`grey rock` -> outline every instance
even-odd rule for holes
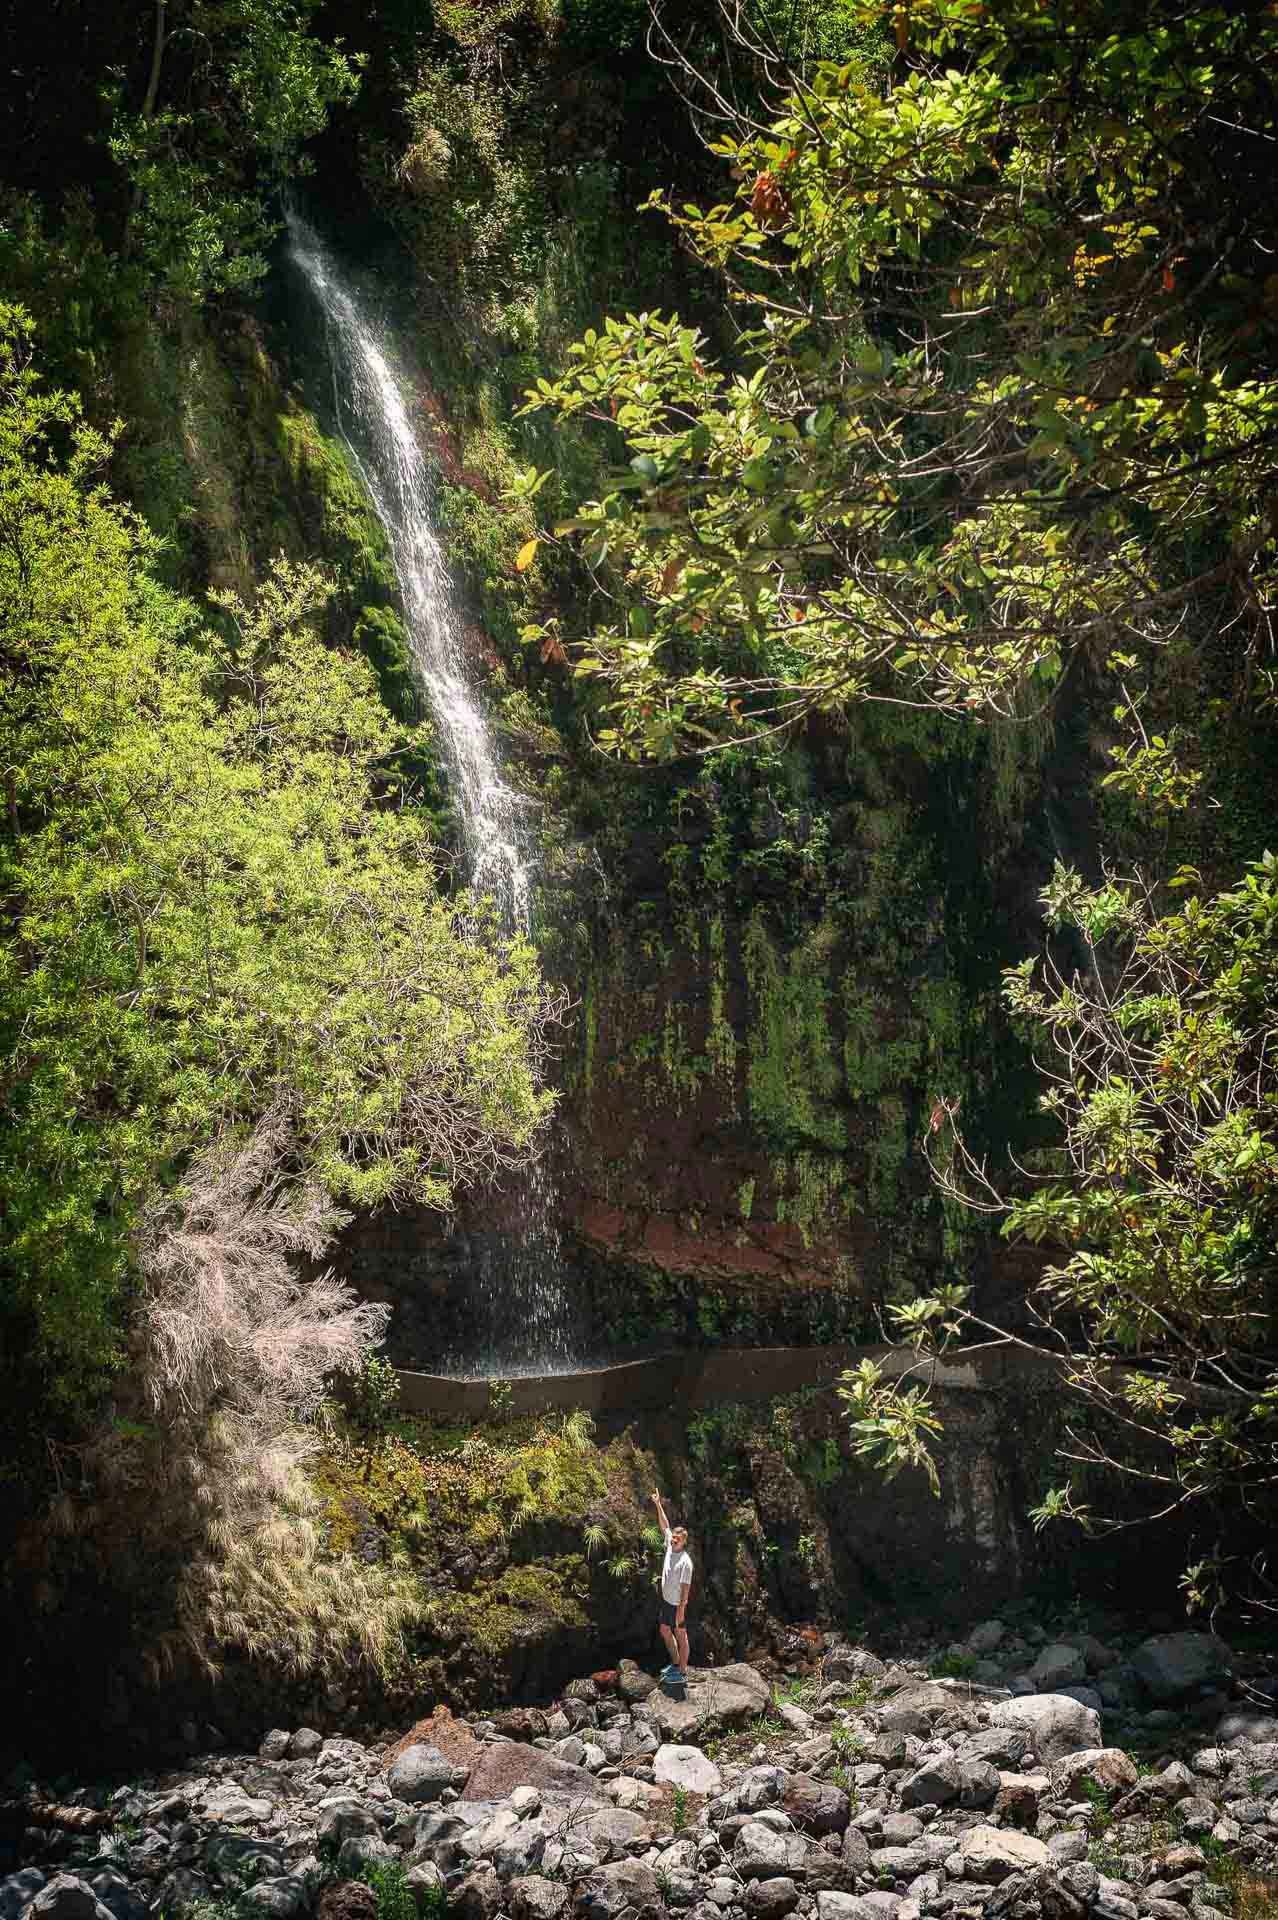
[[[323,1744],[323,1737],[316,1730],[306,1727],[294,1731],[289,1740],[287,1750],[289,1759],[310,1759],[319,1753]]]
[[[869,1870],[870,1856],[869,1845],[864,1833],[850,1824],[843,1837],[842,1856],[846,1865],[856,1872],[865,1872]]]
[[[1050,1857],[1045,1843],[1030,1835],[1009,1829],[1000,1829],[987,1825],[979,1825],[962,1834],[959,1845],[966,1873],[979,1880],[998,1883],[1013,1873],[1029,1871],[1047,1864]]]
[[[616,1920],[629,1907],[637,1913],[665,1911],[659,1884],[652,1869],[640,1861],[627,1860],[598,1868],[586,1875],[573,1890],[573,1908],[585,1920]]]
[[[623,1699],[635,1704],[645,1700],[656,1690],[657,1684],[655,1677],[644,1672],[632,1660],[624,1659],[620,1664],[618,1675],[618,1691]]]
[[[513,1880],[507,1892],[508,1907],[515,1920],[560,1920],[566,1912],[569,1902],[569,1891],[563,1884],[540,1876],[530,1875]]]
[[[907,1813],[891,1813],[884,1815],[880,1831],[884,1845],[897,1846],[907,1846],[922,1835],[924,1831],[923,1823],[917,1816]]]
[[[777,1705],[776,1710],[778,1716],[789,1730],[801,1736],[810,1735],[814,1724],[811,1714],[791,1702],[782,1702]]]
[[[686,1791],[708,1796],[721,1793],[723,1784],[721,1770],[698,1747],[666,1743],[658,1748],[653,1758],[654,1779],[659,1783],[680,1787]]]
[[[990,1722],[996,1726],[1016,1726],[1025,1731],[1040,1762],[1051,1764],[1085,1748],[1097,1749],[1102,1745],[1100,1717],[1098,1713],[1066,1695],[1047,1692],[994,1703],[989,1708]]]
[[[493,1920],[501,1906],[501,1887],[496,1873],[490,1865],[483,1865],[468,1873],[452,1892],[449,1905],[451,1914],[456,1915],[458,1920]]]
[[[793,1880],[784,1876],[766,1880],[754,1880],[747,1890],[746,1899],[747,1911],[761,1920],[780,1920],[795,1909],[799,1903],[799,1890]]]
[[[1019,1767],[1026,1753],[1030,1750],[1029,1735],[1024,1729],[1009,1725],[988,1728],[967,1737],[955,1755],[961,1764],[970,1761],[985,1761],[1000,1769],[1014,1770]]]
[[[1132,1655],[1130,1664],[1146,1690],[1157,1703],[1165,1704],[1193,1697],[1203,1688],[1213,1688],[1232,1679],[1234,1663],[1232,1653],[1226,1644],[1213,1634],[1190,1631],[1153,1636],[1143,1642]]]
[[[929,1864],[927,1854],[921,1846],[883,1846],[871,1855],[871,1871],[878,1875],[886,1874],[894,1879],[909,1880],[926,1869]]]
[[[816,1835],[841,1834],[847,1826],[850,1818],[849,1796],[831,1782],[819,1781],[803,1774],[790,1777],[782,1802],[784,1810],[802,1831]]]
[[[776,1830],[760,1821],[752,1820],[745,1825],[737,1836],[733,1850],[733,1866],[742,1879],[792,1876],[802,1870],[808,1845],[800,1835]]]
[[[1040,1690],[1049,1693],[1083,1681],[1086,1676],[1086,1661],[1083,1652],[1075,1646],[1057,1642],[1049,1644],[1040,1651],[1029,1671],[1029,1676]]]
[[[861,1679],[878,1682],[887,1671],[882,1660],[867,1650],[841,1644],[830,1649],[822,1660],[822,1677],[825,1682],[850,1684]]]
[[[30,1920],[110,1920],[109,1910],[100,1902],[92,1887],[78,1876],[63,1873],[54,1876],[34,1896],[27,1909]]]
[[[692,1744],[712,1733],[732,1730],[768,1710],[771,1704],[770,1688],[756,1669],[742,1663],[736,1663],[717,1669],[689,1669],[687,1699],[677,1701],[660,1692],[650,1695],[636,1711],[666,1742]]]
[[[316,1825],[317,1839],[329,1845],[339,1845],[349,1838],[379,1835],[380,1827],[375,1815],[363,1804],[351,1796],[333,1798],[320,1808]]]
[[[621,1853],[638,1844],[650,1842],[652,1835],[652,1825],[637,1811],[613,1807],[591,1814],[585,1825],[585,1831],[591,1843],[603,1854],[608,1851]]]
[[[467,1780],[467,1769],[455,1767],[437,1748],[426,1744],[414,1744],[403,1750],[392,1763],[387,1773],[387,1784],[394,1797],[411,1805],[436,1801],[447,1787],[462,1788]]]
[[[36,1867],[27,1867],[0,1879],[0,1920],[15,1920],[46,1883],[46,1875]]]
[[[288,1754],[291,1736],[287,1730],[275,1729],[267,1732],[260,1744],[258,1751],[259,1758],[265,1761],[275,1762],[284,1759]]]
[[[958,1798],[961,1785],[960,1764],[951,1754],[927,1761],[913,1772],[903,1781],[900,1791],[901,1804],[906,1808],[921,1805],[945,1806]]]
[[[1225,1713],[1217,1723],[1216,1738],[1220,1745],[1233,1748],[1261,1743],[1278,1742],[1278,1719],[1252,1708],[1235,1708]]]
[[[970,1632],[967,1639],[967,1644],[971,1651],[979,1655],[990,1654],[1000,1647],[1006,1635],[1006,1628],[1001,1620],[994,1618],[981,1623]]]
[[[865,1904],[864,1898],[855,1894],[833,1891],[823,1891],[817,1894],[817,1920],[873,1920],[875,1910]]]
[[[289,1874],[259,1881],[238,1897],[237,1910],[245,1914],[262,1916],[262,1920],[294,1920],[309,1909],[311,1901],[311,1889],[305,1876],[298,1874]]]
[[[1002,1783],[999,1769],[988,1761],[969,1759],[958,1762],[958,1804],[965,1809],[982,1809],[991,1806],[997,1797]]]
[[[1062,1829],[1051,1835],[1046,1843],[1053,1861],[1062,1866],[1087,1861],[1089,1842],[1086,1832],[1076,1829]]]

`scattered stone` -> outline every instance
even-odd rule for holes
[[[394,1745],[387,1756],[388,1766],[393,1765],[406,1750],[419,1745],[434,1748],[456,1768],[463,1769],[468,1776],[484,1751],[482,1744],[465,1724],[454,1717],[446,1706],[439,1706],[432,1714],[417,1722]],[[507,1733],[507,1737],[530,1739],[545,1732],[545,1716],[535,1710],[520,1708],[498,1718],[498,1730]],[[528,1729],[520,1735],[500,1723],[517,1718]]]
[[[471,1773],[467,1785],[467,1795],[475,1800],[502,1801],[518,1786],[532,1786],[542,1791],[566,1794],[584,1802],[602,1804],[600,1790],[594,1779],[585,1769],[570,1765],[537,1748],[520,1744],[501,1742],[483,1747],[481,1758]]]
[[[452,1893],[450,1900],[450,1912],[462,1920],[493,1920],[501,1905],[501,1886],[495,1870],[490,1865],[482,1865],[466,1875]]]
[[[637,1914],[665,1914],[659,1884],[652,1868],[638,1861],[626,1860],[598,1868],[584,1877],[573,1890],[573,1908],[585,1920],[615,1920],[629,1908]]]
[[[1042,1649],[1029,1671],[1029,1677],[1042,1692],[1050,1693],[1083,1681],[1087,1672],[1085,1656],[1079,1648],[1063,1643],[1052,1643]]]
[[[1047,1864],[1050,1858],[1046,1844],[1029,1834],[979,1824],[962,1835],[959,1846],[966,1873],[977,1879],[998,1883],[1013,1873],[1029,1871]]]
[[[1066,1695],[1046,1692],[992,1703],[989,1709],[990,1720],[995,1726],[1015,1725],[1025,1731],[1039,1760],[1049,1765],[1083,1749],[1097,1749],[1102,1745],[1099,1713]]]
[[[814,1835],[841,1834],[847,1827],[850,1816],[850,1802],[847,1794],[832,1783],[818,1780],[803,1774],[790,1776],[781,1804],[797,1828]]]
[[[27,1910],[32,1920],[110,1920],[109,1910],[102,1904],[91,1886],[75,1875],[63,1873],[53,1877],[36,1893]]]
[[[318,1754],[323,1744],[323,1736],[314,1729],[303,1727],[293,1733],[288,1744],[288,1754],[290,1759],[309,1759]]]
[[[376,1920],[376,1897],[371,1887],[362,1882],[346,1880],[330,1884],[321,1891],[316,1911],[317,1920]]]
[[[536,1875],[530,1875],[513,1879],[507,1891],[508,1904],[514,1920],[560,1920],[566,1912],[569,1902],[568,1888],[561,1883]]]
[[[436,1747],[423,1744],[413,1744],[401,1750],[387,1770],[387,1784],[394,1797],[411,1805],[437,1801],[446,1789],[465,1787],[469,1770],[455,1767]]]
[[[945,1806],[958,1798],[961,1782],[960,1764],[951,1754],[925,1763],[905,1779],[900,1790],[901,1803],[905,1807],[920,1805]]]
[[[643,1671],[631,1660],[623,1659],[618,1669],[617,1690],[623,1699],[635,1704],[644,1701],[657,1689],[656,1678]]]
[[[978,1655],[990,1654],[1000,1647],[1006,1635],[1006,1629],[1002,1621],[994,1618],[980,1624],[968,1635],[967,1644],[971,1651]]]
[[[278,1729],[267,1732],[258,1748],[259,1756],[263,1761],[274,1762],[284,1759],[289,1753],[291,1736],[288,1731]]]
[[[679,1787],[686,1791],[709,1796],[722,1792],[722,1775],[717,1765],[695,1746],[663,1744],[653,1757],[653,1771],[656,1782]]]
[[[754,1881],[747,1890],[746,1906],[749,1913],[759,1916],[759,1920],[778,1920],[793,1911],[799,1902],[799,1891],[794,1881],[786,1876]]]
[[[1086,1796],[1089,1784],[1108,1793],[1129,1789],[1135,1785],[1138,1777],[1136,1766],[1122,1749],[1115,1748],[1080,1749],[1052,1767],[1051,1782],[1053,1791],[1075,1801]]]

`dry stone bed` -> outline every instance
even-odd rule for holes
[[[136,1920],[190,1914],[239,1920],[395,1920],[413,1909],[434,1920],[892,1920],[1223,1920],[1242,1885],[1258,1895],[1278,1868],[1278,1724],[1256,1686],[1241,1693],[1231,1650],[1208,1634],[1152,1635],[1124,1657],[1087,1634],[1018,1638],[991,1621],[932,1662],[955,1676],[941,1679],[830,1637],[801,1698],[776,1701],[772,1684],[748,1664],[694,1672],[686,1701],[669,1701],[634,1664],[572,1683],[559,1703],[462,1723],[441,1709],[391,1744],[373,1746],[303,1728],[268,1731],[255,1756],[212,1753],[176,1772],[102,1795],[70,1795],[84,1807],[104,1803],[111,1822],[103,1832],[36,1824],[37,1793],[17,1868],[0,1879],[0,1920]],[[1151,1765],[1147,1753],[1161,1737],[1169,1748]]]

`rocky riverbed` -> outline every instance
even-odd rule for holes
[[[987,1620],[962,1643],[893,1663],[830,1635],[810,1635],[807,1671],[771,1677],[746,1664],[693,1672],[687,1700],[671,1700],[634,1664],[575,1680],[557,1704],[462,1721],[441,1708],[397,1738],[366,1743],[305,1728],[267,1730],[256,1754],[203,1753],[182,1768],[112,1788],[60,1792],[29,1782],[6,1802],[11,1869],[0,1881],[0,1920],[135,1920],[192,1913],[252,1920],[436,1920],[670,1920],[902,1920],[989,1915],[1018,1920],[1218,1920],[1228,1912],[1267,1913],[1278,1876],[1278,1725],[1272,1660],[1241,1660],[1217,1637],[1185,1631],[1109,1645],[1087,1633],[1012,1632]]]

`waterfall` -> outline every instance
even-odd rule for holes
[[[535,850],[526,800],[505,783],[480,699],[466,672],[457,597],[435,525],[433,478],[406,404],[406,385],[395,369],[383,326],[359,294],[344,282],[326,246],[292,210],[287,214],[290,258],[308,285],[324,317],[332,372],[337,426],[388,537],[415,667],[432,716],[458,816],[470,886],[494,899],[508,933],[530,934]],[[554,1177],[544,1160],[533,1163],[519,1199],[523,1225],[517,1235],[483,1235],[473,1262],[468,1308],[474,1335],[467,1352],[449,1357],[455,1371],[474,1377],[563,1370],[573,1365],[571,1315],[564,1283]]]

